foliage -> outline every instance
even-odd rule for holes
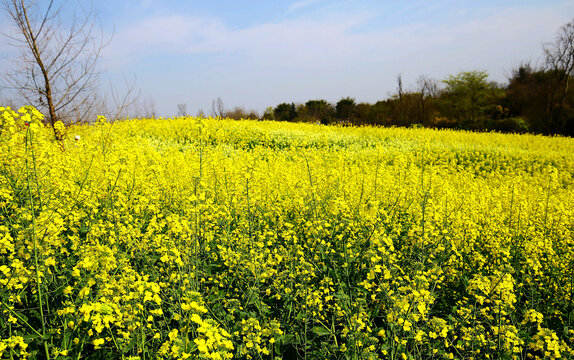
[[[339,359],[400,358],[404,359],[573,358],[574,224],[574,140],[526,135],[482,134],[448,130],[319,126],[269,121],[257,122],[204,118],[146,119],[109,123],[102,117],[93,125],[67,127],[64,137],[65,152],[41,124],[41,114],[29,106],[17,112],[0,107],[0,358],[171,359],[267,359],[280,358]]]
[[[481,71],[470,71],[468,72],[462,72],[456,75],[452,75],[443,81],[446,85],[444,100],[443,100],[445,108],[443,112],[454,118],[463,126],[470,129],[480,128],[490,107],[492,107],[493,99],[500,98],[503,92],[494,84],[487,82],[488,73]]]
[[[345,97],[338,101],[335,107],[335,117],[341,121],[352,121],[355,116],[356,108],[357,106],[354,99],[349,97]]]
[[[325,100],[310,100],[305,103],[305,115],[309,116],[313,119],[317,119],[324,124],[329,124],[334,116],[335,114],[335,110],[333,106]]]
[[[274,119],[280,121],[292,121],[297,117],[297,113],[295,108],[295,104],[282,103],[278,105],[277,105],[274,110]]]
[[[571,76],[564,79],[565,83],[560,88],[559,79],[563,76],[560,71],[553,71],[533,68],[528,64],[521,64],[513,73],[508,86],[504,102],[511,115],[524,117],[531,131],[549,134],[557,133],[567,135],[574,136],[574,93],[569,89],[572,81]]]

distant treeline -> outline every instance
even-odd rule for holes
[[[488,81],[488,74],[483,71],[469,71],[450,76],[440,82],[421,75],[412,89],[405,89],[401,77],[397,77],[397,90],[391,97],[374,103],[358,103],[351,97],[342,98],[335,104],[322,99],[310,100],[303,104],[282,103],[274,107],[269,107],[261,117],[253,111],[247,113],[239,107],[223,115],[233,118],[259,118],[271,120],[331,124],[396,126],[419,126],[439,128],[452,128],[481,131],[530,132],[551,135],[558,134],[574,137],[574,91],[571,86],[574,76],[574,22],[570,22],[559,29],[555,41],[544,45],[544,64],[537,68],[525,63],[512,70],[507,84],[499,84]]]
[[[389,98],[375,103],[357,103],[352,97],[341,98],[336,104],[323,100],[310,100],[303,104],[283,103],[268,109],[261,118],[271,120],[301,122],[314,122],[324,124],[398,126],[419,126],[439,128],[451,128],[482,131],[521,132],[528,132],[574,136],[574,91],[568,86],[573,77],[567,77],[567,83],[559,87],[560,79],[566,75],[550,70],[534,70],[528,65],[523,65],[514,71],[506,86],[487,81],[488,73],[480,71],[463,72],[449,77],[441,82],[425,77],[420,77],[414,90],[404,90],[399,76],[397,92]],[[244,114],[234,113],[227,113],[235,118]]]
[[[398,84],[396,93],[386,99],[373,103],[358,103],[351,97],[342,98],[335,104],[322,99],[308,101],[304,103],[282,103],[267,109],[262,116],[253,111],[247,112],[237,107],[231,111],[225,111],[220,115],[236,119],[245,118],[297,122],[309,122],[326,124],[395,126],[418,126],[438,128],[449,128],[482,131],[492,131],[524,133],[528,132],[552,135],[556,134],[574,136],[574,91],[570,86],[574,78],[561,71],[544,69],[534,69],[525,63],[513,71],[508,83],[504,85],[487,81],[488,75],[485,71],[469,71],[449,76],[446,80],[438,81],[421,75],[413,90],[404,90],[400,75],[397,79]]]

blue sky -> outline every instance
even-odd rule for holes
[[[153,99],[158,114],[168,116],[177,114],[177,104],[186,104],[188,113],[194,114],[201,109],[209,114],[212,100],[221,97],[226,107],[241,106],[261,112],[268,106],[274,106],[281,102],[304,102],[310,99],[325,99],[333,103],[346,96],[354,97],[358,102],[375,102],[392,94],[396,88],[396,78],[400,73],[406,88],[413,87],[421,74],[441,81],[450,74],[471,70],[487,71],[492,81],[505,82],[512,68],[527,60],[536,65],[542,62],[542,44],[553,39],[559,27],[573,19],[574,1],[530,0],[488,1],[443,0],[435,1],[330,1],[326,0],[278,1],[264,0],[250,1],[116,0],[93,1],[94,8],[98,11],[104,33],[112,39],[103,52],[100,64],[105,81],[121,83],[121,78],[135,79],[141,100]],[[0,40],[0,56],[4,65],[15,53],[5,45],[5,40]],[[0,21],[0,30],[6,31],[6,20],[3,16]]]

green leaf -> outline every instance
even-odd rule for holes
[[[127,345],[121,349],[122,353],[126,353],[133,349],[137,342],[137,337],[134,336],[128,344],[129,345]]]
[[[324,336],[331,335],[331,331],[330,330],[323,327],[322,327],[317,326],[312,328],[313,333],[317,334],[315,335]]]
[[[277,343],[283,345],[285,345],[293,343],[294,335],[290,334],[284,334],[286,335],[279,336],[277,339]]]
[[[24,340],[28,340],[26,342],[32,341],[33,340],[38,339],[41,337],[35,334],[27,334],[22,336]]]

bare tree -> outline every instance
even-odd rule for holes
[[[156,116],[155,101],[152,97],[148,97],[144,100],[143,105],[143,116],[147,118],[155,118]]]
[[[437,81],[425,75],[421,75],[417,80],[417,92],[419,96],[419,122],[426,125],[429,121],[430,113],[429,105],[429,101],[436,98],[438,96],[439,88]]]
[[[212,101],[212,115],[215,117],[224,117],[225,113],[224,104],[220,96],[217,99]]]
[[[47,114],[46,121],[53,126],[58,119],[67,124],[74,122],[84,121],[97,103],[98,72],[96,66],[97,61],[104,46],[103,37],[97,33],[97,15],[91,10],[84,10],[81,15],[64,16],[62,4],[58,4],[53,0],[46,1],[34,0],[2,0],[2,4],[10,18],[13,26],[13,32],[7,35],[13,45],[21,50],[21,61],[15,61],[12,69],[6,72],[5,78],[10,86],[17,91],[24,101]]]
[[[259,115],[256,111],[252,109],[248,111],[246,111],[244,107],[240,106],[235,106],[232,111],[227,111],[225,112],[223,117],[231,119],[239,120],[244,119],[250,119],[255,120],[259,119]]]
[[[184,103],[177,105],[178,111],[178,115],[179,117],[183,117],[187,116],[186,104]]]
[[[406,122],[406,118],[405,114],[406,114],[405,98],[405,94],[403,86],[402,77],[401,73],[396,77],[397,83],[397,93],[398,107],[396,115],[397,117],[398,123],[402,125]]]
[[[101,97],[98,102],[99,106],[93,106],[90,112],[86,114],[86,117],[90,119],[96,119],[96,115],[104,115],[108,120],[113,122],[120,118],[125,118],[134,112],[136,106],[141,94],[140,91],[136,91],[136,81],[135,76],[131,79],[129,79],[125,76],[123,76],[123,86],[110,82],[108,87]]]
[[[397,79],[397,90],[399,101],[402,101],[402,99],[404,92],[402,78],[402,76],[403,75],[399,74],[396,79]]]
[[[561,114],[564,107],[568,90],[570,77],[574,74],[574,21],[565,25],[560,28],[553,43],[548,43],[544,45],[545,63],[547,70],[551,72],[551,80],[548,84],[548,97],[546,114],[547,130],[549,134],[560,129],[552,128],[552,124],[555,126],[560,126]]]

